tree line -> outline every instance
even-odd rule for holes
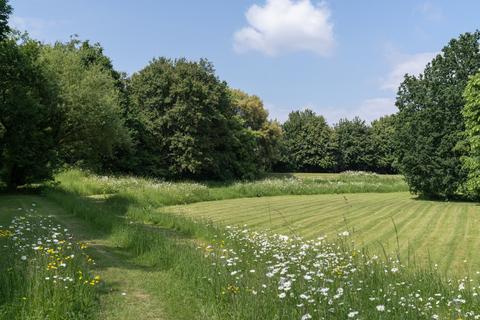
[[[280,155],[273,168],[279,171],[327,172],[358,171],[368,171],[380,173],[396,173],[394,165],[392,133],[394,116],[386,116],[373,121],[370,125],[358,117],[351,119],[342,119],[332,127],[328,125],[324,117],[308,109],[301,111],[291,112],[287,120],[282,126],[282,134],[279,145]]]
[[[283,124],[270,119],[261,98],[230,87],[215,74],[214,66],[207,60],[193,61],[178,59],[156,58],[141,70],[129,76],[116,70],[100,45],[74,38],[64,43],[46,44],[36,41],[9,28],[8,21],[11,9],[6,0],[0,0],[0,178],[10,188],[52,178],[55,170],[67,165],[75,165],[98,172],[124,173],[173,179],[251,179],[270,171],[338,172],[348,170],[357,170],[404,174],[412,192],[432,197],[477,196],[480,192],[480,74],[479,32],[463,34],[449,42],[418,77],[407,75],[397,91],[397,114],[383,117],[368,124],[359,118],[343,119],[333,126],[328,125],[324,117],[308,109],[291,112]]]

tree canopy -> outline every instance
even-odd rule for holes
[[[335,161],[333,149],[333,131],[328,125],[323,116],[316,115],[312,110],[307,109],[303,111],[295,111],[290,113],[288,119],[283,125],[283,135],[284,161],[290,164],[293,170],[308,171],[330,171],[334,169],[335,165]]]
[[[12,9],[9,5],[7,0],[0,0],[0,41],[5,40],[10,29],[8,25],[8,18],[12,11]]]
[[[395,115],[388,115],[372,121],[370,130],[371,132],[370,136],[371,150],[373,154],[372,165],[372,170],[381,173],[394,173],[396,170],[394,166],[395,160],[394,136],[395,132],[394,122],[395,120]]]
[[[109,69],[97,60],[93,60],[86,63],[84,53],[85,45],[77,46],[71,43],[58,43],[52,46],[44,46],[41,53],[41,61],[46,65],[51,81],[56,82],[58,89],[58,98],[60,102],[61,116],[56,123],[55,136],[61,158],[68,163],[84,165],[90,168],[94,168],[101,165],[103,158],[111,156],[114,147],[118,145],[130,145],[130,135],[124,124],[123,111],[120,105],[120,93],[116,86],[115,81]]]
[[[129,86],[129,93],[133,109],[137,116],[136,126],[139,146],[137,156],[139,167],[146,174],[177,177],[230,178],[244,176],[256,171],[253,163],[255,142],[251,131],[242,126],[241,118],[237,115],[226,83],[219,80],[214,72],[213,66],[209,61],[192,62],[185,59],[173,60],[162,58],[154,60],[145,68],[132,76]]]
[[[400,170],[405,176],[412,192],[423,194],[427,196],[453,196],[464,182],[467,174],[460,161],[461,153],[457,146],[462,137],[464,122],[461,112],[465,102],[463,94],[469,77],[477,72],[480,67],[480,57],[479,46],[480,32],[466,33],[457,38],[450,41],[425,69],[423,74],[417,77],[407,75],[399,88],[396,104],[399,110],[395,124],[395,138],[397,163]]]
[[[335,134],[335,142],[337,167],[339,171],[352,170],[357,170],[364,171],[375,170],[375,161],[372,146],[370,129],[364,120],[362,120],[358,117],[354,117],[352,120],[342,119],[334,126]]]
[[[10,189],[21,185],[51,178],[57,163],[53,125],[59,115],[57,107],[58,103],[55,84],[51,82],[44,71],[44,65],[38,63],[38,57],[40,53],[40,46],[35,42],[30,40],[21,44],[17,44],[16,39],[0,41],[0,172],[2,179]]]
[[[268,112],[265,108],[262,100],[257,95],[250,95],[238,89],[231,89],[230,91],[234,108],[243,121],[243,126],[254,134],[256,142],[257,166],[261,171],[267,171],[271,170],[273,164],[279,160],[280,156],[279,144],[282,133],[280,125],[277,121],[272,121],[268,119]]]

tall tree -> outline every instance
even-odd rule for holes
[[[12,9],[9,5],[7,0],[0,0],[0,41],[5,40],[10,29],[8,25],[8,18],[12,11]]]
[[[84,54],[82,47],[69,44],[58,43],[53,46],[44,46],[41,57],[49,72],[51,79],[56,82],[59,89],[59,96],[61,103],[61,118],[58,122],[55,133],[61,157],[68,163],[82,165],[94,169],[100,169],[103,158],[111,156],[114,148],[119,145],[128,145],[130,141],[129,133],[124,123],[123,110],[120,105],[120,94],[110,70],[100,63],[85,63]]]
[[[267,171],[271,170],[272,166],[280,158],[279,146],[281,135],[281,128],[278,122],[268,120],[268,112],[265,108],[262,100],[257,95],[250,95],[238,89],[231,89],[230,92],[232,96],[233,105],[237,113],[243,121],[244,128],[251,130],[256,139],[257,148],[257,163],[263,171]]]
[[[53,124],[57,121],[58,115],[56,93],[56,87],[45,74],[43,66],[38,63],[40,48],[39,44],[30,40],[18,45],[15,39],[0,41],[0,172],[2,179],[10,189],[28,183],[36,182],[51,178],[57,163]]]
[[[371,171],[375,170],[374,158],[371,140],[371,128],[362,120],[358,117],[356,117],[351,120],[345,119],[341,119],[334,127],[335,138],[334,138],[336,150],[337,170],[342,171],[348,170]]]
[[[227,84],[219,80],[215,74],[212,64],[205,60],[198,62],[192,62],[185,59],[173,60],[162,58],[154,60],[145,68],[132,76],[129,86],[130,99],[136,118],[135,124],[137,133],[136,138],[138,142],[137,157],[139,173],[161,176],[227,179],[237,177],[244,177],[256,171],[254,164],[255,154],[255,141],[250,129],[245,129],[233,106]]]
[[[283,144],[284,162],[290,165],[292,170],[309,171],[331,171],[335,166],[335,162],[333,150],[333,131],[328,125],[323,116],[317,115],[311,110],[307,109],[303,111],[295,111],[290,113],[288,119],[283,125]]]
[[[466,33],[450,41],[425,69],[423,74],[417,77],[406,75],[404,80],[399,89],[396,104],[399,109],[395,127],[395,139],[399,169],[403,173],[412,192],[423,194],[427,196],[440,196],[449,197],[455,194],[457,190],[464,182],[466,178],[466,173],[460,161],[461,151],[456,147],[462,138],[461,134],[464,129],[464,121],[461,111],[465,103],[463,93],[469,77],[477,72],[480,67],[480,57],[479,46],[480,32]]]

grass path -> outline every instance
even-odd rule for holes
[[[162,283],[162,275],[158,272],[147,270],[131,262],[129,255],[121,250],[115,248],[111,241],[102,237],[94,232],[90,231],[82,222],[75,218],[65,214],[55,214],[57,220],[71,230],[76,237],[86,242],[91,248],[91,256],[96,260],[96,270],[105,282],[107,286],[101,296],[101,306],[100,319],[136,319],[141,313],[142,319],[155,320],[161,320],[165,319],[162,298],[149,292],[147,282],[153,281],[159,284]]]
[[[480,257],[477,253],[480,246],[480,206],[474,203],[450,202],[419,200],[407,193],[399,193],[378,193],[338,195],[283,196],[216,201],[174,206],[158,209],[157,214],[167,212],[205,219],[222,224],[241,225],[246,224],[254,228],[268,228],[275,232],[286,233],[294,232],[308,238],[313,238],[323,235],[331,237],[344,230],[354,230],[355,242],[379,251],[379,242],[390,252],[397,250],[395,224],[398,231],[400,253],[411,261],[426,262],[430,256],[433,263],[438,263],[443,271],[454,272],[470,272],[480,270]]]
[[[34,202],[39,214],[46,214],[51,215],[70,230],[78,240],[86,242],[90,246],[89,253],[96,262],[95,273],[100,275],[105,285],[100,296],[100,312],[99,319],[112,320],[142,319],[149,320],[180,319],[196,319],[195,310],[199,310],[192,298],[187,296],[185,301],[178,301],[177,306],[184,304],[191,308],[183,308],[180,313],[172,310],[173,306],[169,305],[165,302],[168,293],[163,289],[168,285],[170,294],[175,290],[183,290],[180,284],[176,282],[168,271],[142,265],[123,250],[116,248],[112,240],[101,235],[80,220],[65,213],[62,208],[42,197],[31,195],[16,195],[14,196],[0,196],[0,224],[9,222],[12,217],[18,214],[17,208],[30,208]],[[177,315],[173,318],[166,315]]]

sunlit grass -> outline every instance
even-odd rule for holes
[[[444,274],[435,268],[435,262],[417,263],[403,259],[400,253],[401,243],[393,250],[380,255],[362,250],[362,243],[351,243],[355,238],[356,221],[369,220],[368,206],[387,207],[382,221],[392,226],[389,213],[401,213],[406,201],[421,204],[405,195],[394,193],[385,194],[390,200],[381,201],[382,194],[335,195],[344,208],[330,208],[331,216],[346,216],[348,220],[337,224],[335,228],[342,236],[339,240],[334,233],[329,238],[308,240],[292,237],[293,232],[288,227],[281,233],[289,233],[288,237],[241,229],[227,229],[170,213],[166,205],[212,200],[210,193],[216,188],[231,188],[227,197],[233,198],[248,194],[259,185],[266,182],[240,183],[241,187],[233,185],[221,187],[187,183],[178,185],[146,180],[130,181],[126,178],[101,178],[79,173],[76,179],[63,179],[60,186],[46,190],[46,196],[61,205],[67,211],[106,233],[110,241],[133,256],[132,263],[148,270],[160,270],[181,285],[166,287],[159,283],[157,294],[165,298],[171,308],[169,314],[175,319],[175,309],[182,309],[177,303],[189,294],[203,303],[194,305],[197,319],[426,319],[479,319],[478,276],[474,273],[468,276],[457,273]],[[247,221],[263,218],[248,201],[273,201],[287,197],[291,203],[291,217],[281,217],[282,223],[298,214],[305,216],[302,225],[314,231],[309,216],[310,196],[281,197],[227,200],[234,203],[224,214]],[[428,227],[430,217],[425,224],[398,223],[398,231]],[[219,214],[225,207],[220,201],[190,205],[199,207],[220,205]],[[365,198],[360,209],[356,207],[352,198]],[[245,207],[252,211],[252,216],[237,214]],[[91,185],[81,190],[82,179],[90,179]],[[418,212],[420,216],[425,210],[412,208],[411,218]],[[273,226],[260,222],[256,227],[260,230]],[[283,210],[289,207],[279,201],[278,209]],[[438,243],[424,244],[432,251]],[[304,206],[294,208],[297,199]],[[163,206],[167,213],[155,211]],[[319,195],[314,197],[333,197],[334,195]],[[402,199],[396,208],[396,199]],[[388,232],[395,237],[393,228]],[[353,174],[356,180],[362,175]],[[366,223],[373,228],[376,223]],[[317,201],[329,206],[328,202]],[[298,230],[298,223],[293,226]]]
[[[244,199],[236,199],[172,206],[157,209],[157,214],[150,214],[150,221],[162,220],[165,213],[176,214],[225,225],[246,225],[257,230],[269,229],[276,232],[292,235],[297,234],[310,239],[325,235],[333,236],[347,227],[354,230],[354,237],[358,244],[380,252],[385,250],[390,253],[397,247],[397,236],[401,255],[407,260],[428,263],[428,259],[438,264],[443,272],[473,272],[480,271],[480,258],[477,253],[480,242],[480,235],[476,227],[480,218],[480,208],[476,203],[463,202],[430,201],[419,199],[407,193],[370,193],[366,194],[296,196],[285,196]]]
[[[80,170],[72,169],[59,173],[56,177],[56,181],[60,184],[56,187],[82,196],[101,195],[110,195],[115,194],[131,201],[136,201],[155,206],[160,206],[236,198],[284,195],[298,195],[344,193],[387,192],[407,191],[408,187],[402,177],[394,175],[384,175],[350,172],[339,174],[328,174],[324,176],[307,176],[297,177],[293,175],[274,175],[258,181],[251,181],[224,183],[214,182],[167,182],[159,180],[131,177],[98,176]]]

